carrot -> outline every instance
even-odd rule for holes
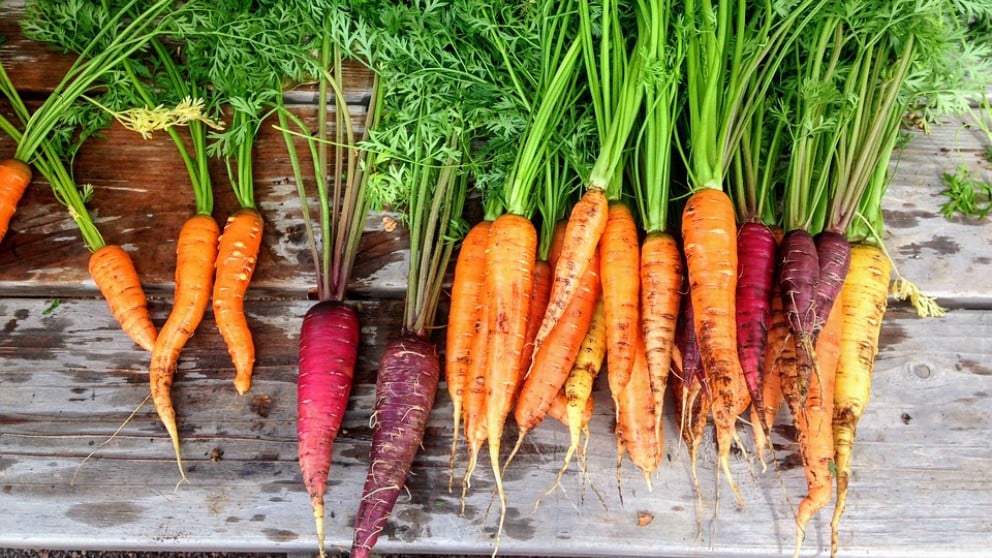
[[[4,238],[8,230],[9,224],[16,210],[18,203],[32,180],[32,172],[30,167],[21,161],[14,159],[7,159],[0,162],[0,242]]]
[[[564,388],[564,395],[566,403],[566,416],[570,434],[570,451],[574,452],[579,443],[579,426],[586,430],[592,409],[592,393],[593,385],[601,369],[606,350],[605,333],[606,329],[605,316],[601,301],[597,301],[590,323]],[[568,455],[566,455],[563,471],[568,465]]]
[[[157,412],[171,438],[181,476],[185,479],[180,456],[178,429],[170,392],[180,351],[193,334],[205,312],[213,280],[213,270],[220,231],[216,222],[210,215],[196,214],[183,225],[178,237],[174,305],[156,340],[152,353],[149,375],[152,399]]]
[[[549,407],[566,382],[590,325],[601,290],[599,256],[594,254],[590,265],[581,279],[579,287],[558,324],[540,347],[536,351],[527,371],[514,407],[514,418],[519,430],[517,441],[507,460],[507,466],[520,447],[525,436],[542,421]]]
[[[662,415],[676,332],[683,278],[682,257],[676,240],[667,232],[648,233],[641,248],[640,266],[642,329],[651,390],[655,399],[656,416],[659,420],[656,427],[659,437],[663,436],[662,429]]]
[[[634,335],[634,362],[630,379],[617,398],[617,421],[616,430],[618,454],[617,467],[619,491],[620,467],[624,450],[635,465],[642,471],[649,490],[653,487],[650,477],[660,465],[664,439],[658,436],[655,401],[650,389],[645,353],[641,335]]]
[[[738,414],[743,411],[747,401],[747,390],[737,351],[735,299],[737,274],[736,227],[734,223],[734,209],[728,196],[720,190],[705,188],[697,191],[688,198],[683,212],[682,231],[694,317],[694,330],[699,347],[708,391],[712,399],[712,414],[717,435],[719,462],[739,502],[743,501],[730,473],[730,449],[736,435],[735,425]]]
[[[537,243],[536,230],[529,220],[519,215],[505,214],[496,219],[490,229],[487,247],[486,301],[488,322],[486,396],[485,407],[491,465],[496,479],[497,492],[501,505],[505,511],[506,503],[500,470],[499,452],[505,419],[511,410],[524,374],[519,357],[526,342],[527,326],[533,289],[533,273]],[[503,514],[501,514],[498,532],[502,532]],[[536,340],[535,351],[540,350],[540,341]]]
[[[439,381],[440,365],[436,349],[431,341],[417,334],[406,334],[389,344],[384,350],[377,376],[375,410],[372,417],[373,429],[369,468],[355,522],[355,533],[350,555],[353,558],[368,558],[403,488],[417,450],[421,445]]]
[[[474,359],[479,357],[472,350],[473,341],[479,333],[483,305],[482,294],[485,282],[485,248],[491,222],[483,220],[474,226],[462,241],[455,267],[450,297],[449,315],[446,339],[445,364],[445,380],[453,408],[453,431],[450,461],[449,492],[453,481],[455,456],[461,423],[464,395],[467,389],[468,373]]]
[[[134,342],[147,351],[152,351],[157,337],[157,333],[148,311],[146,297],[136,270],[129,254],[118,245],[105,245],[90,255],[88,267],[91,276],[107,302],[112,313],[123,329]]]
[[[783,401],[782,376],[795,377],[796,356],[794,339],[791,335],[786,317],[782,309],[782,301],[778,294],[778,286],[773,282],[770,315],[764,360],[764,380],[762,384],[762,396],[763,406],[760,412],[756,406],[752,406],[756,450],[764,467],[765,461],[765,451],[772,449],[767,434],[771,429]]]
[[[536,336],[550,297],[550,290],[553,279],[552,277],[553,271],[548,261],[537,259],[535,263],[532,281],[532,289],[530,309],[524,347],[520,357],[522,370],[529,370],[534,356]]]
[[[640,336],[640,255],[637,229],[629,206],[623,202],[611,202],[608,207],[607,220],[599,245],[600,260],[609,264],[602,268],[603,301],[607,330],[607,366],[610,389],[614,399],[619,399],[621,393],[629,380],[633,364],[635,339]]]
[[[215,320],[235,365],[236,375],[234,383],[239,394],[244,394],[250,389],[252,370],[255,358],[255,349],[244,311],[244,298],[255,267],[263,234],[263,220],[259,212],[252,208],[242,208],[228,219],[219,240],[212,300]]]
[[[850,244],[843,234],[829,230],[819,232],[814,238],[820,267],[816,288],[814,292],[814,335],[823,327],[830,313],[841,290],[850,265]]]
[[[332,457],[332,448],[344,417],[351,389],[355,364],[357,360],[360,329],[358,317],[353,308],[339,301],[323,301],[311,307],[304,317],[300,333],[297,390],[297,420],[298,456],[303,480],[313,508],[320,553],[324,556],[324,498]]]
[[[811,378],[809,392],[802,415],[796,418],[798,437],[808,489],[808,495],[800,502],[796,516],[797,532],[794,556],[798,558],[808,523],[816,513],[828,504],[832,497],[834,446],[832,424],[834,401],[834,378],[839,357],[839,348],[842,328],[840,305],[835,304],[818,337],[815,349],[818,361],[818,373]]]
[[[539,347],[563,315],[569,301],[578,287],[581,278],[598,248],[599,241],[606,227],[609,208],[605,192],[600,189],[588,189],[572,209],[565,231],[560,254],[554,270],[552,287],[546,312],[535,340],[535,346]]]
[[[488,385],[487,380],[489,361],[487,354],[489,332],[488,317],[488,305],[482,303],[479,318],[479,329],[472,343],[471,351],[473,358],[470,366],[466,373],[465,388],[463,407],[464,429],[469,456],[462,482],[462,512],[464,512],[464,500],[470,485],[470,480],[475,468],[483,444],[487,441],[489,436],[486,410]]]
[[[843,319],[840,355],[835,382],[833,423],[837,485],[837,498],[831,523],[831,553],[836,554],[839,522],[845,510],[850,479],[852,450],[857,427],[870,395],[872,369],[878,350],[878,339],[886,307],[891,268],[890,260],[878,246],[858,242],[852,246],[850,268],[841,293],[841,310]]]
[[[763,406],[762,397],[762,384],[764,372],[764,359],[770,310],[772,286],[775,268],[776,242],[771,230],[764,224],[757,222],[748,222],[740,226],[738,233],[739,268],[736,301],[736,320],[738,336],[738,351],[748,391],[755,409],[760,413]]]

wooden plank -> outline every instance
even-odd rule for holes
[[[167,437],[149,405],[144,406],[114,440],[100,447],[145,395],[147,356],[124,339],[98,300],[68,299],[45,315],[46,299],[0,299],[0,315],[6,316],[0,343],[0,504],[5,511],[0,547],[312,552],[314,543],[312,520],[296,462],[294,391],[297,332],[308,301],[259,301],[251,306],[250,320],[258,335],[259,363],[252,392],[239,398],[230,386],[231,368],[209,315],[182,358],[175,392],[190,483],[175,487],[178,476]],[[871,402],[859,429],[849,506],[841,531],[841,556],[981,556],[992,542],[992,474],[987,465],[992,457],[992,416],[987,412],[992,386],[992,313],[959,309],[940,319],[923,320],[899,309],[886,316]],[[534,501],[553,481],[567,443],[566,429],[549,420],[534,431],[507,472],[508,522],[500,547],[502,554],[672,556],[790,556],[793,542],[792,508],[806,489],[785,413],[774,432],[780,471],[767,472],[741,452],[735,455],[732,469],[747,504],[739,510],[722,479],[716,506],[714,449],[705,443],[698,470],[702,483],[702,539],[697,539],[697,510],[684,449],[674,437],[675,417],[666,416],[667,456],[651,492],[626,458],[620,475],[622,504],[617,489],[615,442],[606,385],[598,384],[585,486],[575,468],[565,476],[562,486],[533,511]],[[492,550],[497,508],[491,508],[492,475],[485,460],[475,474],[463,517],[459,515],[459,496],[448,492],[448,452],[451,440],[450,405],[443,383],[409,485],[410,497],[402,497],[377,550],[384,552],[441,552],[487,554]],[[388,340],[399,332],[399,301],[362,302],[363,333],[362,357],[343,431],[336,444],[328,497],[329,548],[346,549],[366,467],[376,361]],[[829,542],[829,508],[813,521],[803,555],[823,555]],[[157,322],[163,320],[167,307],[156,302],[153,308]],[[637,526],[640,511],[654,516],[648,526]],[[517,432],[509,427],[504,444],[512,444]],[[750,431],[742,424],[741,435],[749,443]],[[99,448],[94,458],[84,464],[84,456]]]

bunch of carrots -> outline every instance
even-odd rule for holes
[[[461,490],[467,494],[483,446],[487,446],[504,524],[507,501],[502,478],[526,436],[550,414],[569,428],[569,447],[550,494],[588,441],[593,387],[604,365],[614,409],[618,475],[626,454],[650,487],[663,459],[665,401],[675,401],[679,435],[689,448],[693,477],[707,422],[714,425],[718,465],[741,506],[744,500],[730,470],[731,447],[741,441],[736,424],[749,409],[756,450],[763,460],[771,447],[770,430],[784,402],[796,429],[808,491],[796,510],[796,555],[801,551],[808,522],[835,498],[831,545],[835,553],[849,484],[855,428],[865,409],[893,269],[884,248],[881,206],[902,118],[929,90],[920,81],[964,38],[943,2],[862,2],[839,9],[829,0],[800,0],[789,8],[730,1],[537,0],[525,9],[512,2],[367,2],[350,6],[285,4],[240,10],[191,2],[157,24],[186,45],[178,60],[149,26],[167,3],[126,3],[94,38],[121,44],[109,57],[77,46],[81,62],[52,104],[79,98],[107,67],[122,63],[136,96],[128,102],[149,109],[182,98],[206,98],[208,115],[232,115],[229,130],[208,132],[210,117],[189,121],[190,142],[168,127],[190,173],[197,209],[179,235],[174,309],[158,335],[138,342],[151,351],[151,392],[181,467],[177,424],[169,393],[179,353],[202,319],[212,292],[215,317],[236,365],[238,392],[248,391],[254,354],[242,304],[260,246],[263,220],[253,197],[251,140],[268,114],[278,114],[305,207],[304,178],[293,141],[303,136],[315,169],[323,250],[310,234],[320,301],[305,317],[300,334],[299,459],[323,554],[323,502],[334,439],[345,413],[358,346],[358,317],[344,299],[367,208],[396,208],[411,236],[411,257],[403,335],[387,347],[380,367],[369,472],[355,524],[354,557],[370,554],[410,471],[442,376],[453,406],[452,485],[460,438],[468,450]],[[91,250],[103,243],[46,138],[53,109],[43,105],[33,116],[15,102],[20,125],[0,120],[2,130],[22,141],[14,160],[0,163],[0,190],[18,198],[34,163],[73,210]],[[329,138],[326,102],[344,107],[340,66],[346,57],[368,66],[377,85],[361,132],[340,109]],[[208,156],[221,156],[241,207],[222,233],[213,216]],[[305,79],[318,80],[321,104],[317,135],[282,105],[283,89]],[[429,331],[434,327],[447,265],[458,243],[442,366]],[[480,198],[484,218],[469,228],[461,215],[467,196]],[[503,456],[503,439],[510,414],[517,429],[516,445]],[[327,145],[335,145],[334,168],[347,170],[329,181]],[[145,59],[124,63],[139,47],[130,34],[142,33]],[[233,78],[217,71],[233,64],[251,69]],[[287,40],[286,21],[304,24]],[[3,92],[14,102],[8,78],[2,75]],[[0,206],[0,218],[13,213],[10,203]],[[218,32],[226,24],[242,33]]]

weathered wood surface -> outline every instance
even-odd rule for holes
[[[244,398],[233,392],[231,364],[209,313],[182,358],[174,392],[190,483],[175,488],[178,476],[169,441],[150,405],[145,404],[113,440],[107,440],[147,394],[147,355],[127,340],[108,314],[86,271],[86,254],[74,226],[41,180],[31,186],[0,251],[0,547],[313,552],[313,521],[295,458],[295,383],[298,331],[314,279],[281,137],[268,129],[258,149],[257,187],[266,221],[265,245],[247,308],[259,351],[255,385]],[[985,556],[992,545],[992,300],[992,228],[988,223],[940,216],[940,175],[963,163],[992,180],[981,137],[951,121],[901,150],[887,204],[887,245],[900,271],[953,310],[945,318],[924,320],[895,304],[886,316],[872,400],[859,428],[849,506],[841,529],[841,556]],[[610,398],[599,384],[586,483],[574,468],[535,513],[532,503],[552,483],[568,442],[565,429],[549,420],[531,434],[506,477],[511,509],[500,549],[504,555],[790,556],[794,540],[793,509],[806,489],[785,413],[774,434],[780,471],[763,472],[751,454],[737,453],[732,469],[747,504],[740,510],[722,479],[717,503],[713,449],[702,452],[699,473],[703,482],[702,531],[697,538],[697,510],[684,449],[674,435],[674,418],[667,416],[667,458],[648,493],[644,480],[625,459],[618,493]],[[172,147],[163,137],[146,142],[117,127],[106,138],[87,145],[77,165],[77,179],[95,184],[94,214],[108,241],[122,243],[132,253],[151,296],[155,323],[163,323],[170,304],[176,232],[193,203]],[[329,549],[346,549],[366,467],[376,364],[384,345],[399,332],[406,254],[402,230],[387,232],[381,215],[371,215],[352,287],[363,322],[361,356],[343,433],[337,441],[327,500]],[[447,492],[451,409],[443,384],[412,476],[377,550],[384,552],[489,554],[497,520],[488,463],[479,464],[462,517],[457,494]],[[0,33],[9,37],[0,54],[21,89],[40,99],[67,60],[21,38],[15,26],[17,2],[0,5]],[[829,508],[814,520],[802,554],[823,557],[829,544]],[[235,206],[218,166],[217,215],[220,219]],[[355,70],[349,97],[360,108],[366,76]],[[313,116],[307,92],[298,94],[300,114]],[[0,157],[13,151],[10,142],[0,139]],[[646,526],[637,526],[641,512],[654,516]],[[747,443],[751,432],[743,423],[739,432]],[[511,425],[506,444],[517,437]]]

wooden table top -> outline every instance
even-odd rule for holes
[[[258,350],[254,388],[244,397],[233,391],[231,364],[210,312],[182,355],[173,392],[189,481],[180,487],[169,439],[150,404],[144,404],[112,440],[107,440],[146,397],[148,356],[122,334],[97,293],[86,269],[87,253],[71,220],[40,178],[29,188],[0,247],[0,528],[0,547],[178,551],[314,552],[313,520],[297,464],[295,418],[298,333],[314,282],[297,196],[280,136],[266,128],[257,150],[256,192],[266,223],[263,248],[246,307]],[[981,135],[950,119],[927,135],[919,134],[895,155],[893,184],[886,200],[886,245],[899,271],[950,310],[944,318],[921,319],[902,303],[891,303],[885,318],[871,401],[859,426],[850,496],[840,535],[840,556],[987,556],[992,542],[992,227],[989,222],[940,216],[941,175],[963,164],[992,181]],[[597,384],[586,477],[572,469],[535,512],[534,500],[552,484],[569,440],[565,428],[549,420],[531,433],[505,478],[510,509],[499,553],[557,556],[791,556],[794,538],[793,508],[806,491],[789,417],[783,411],[773,432],[779,469],[763,471],[750,449],[750,425],[739,424],[744,450],[733,456],[732,470],[746,504],[741,509],[715,470],[715,452],[706,443],[700,457],[701,505],[692,490],[686,448],[678,441],[672,410],[666,414],[666,458],[649,489],[638,471],[625,459],[618,477],[612,411],[605,382]],[[134,258],[150,297],[154,321],[161,326],[170,307],[176,233],[193,206],[185,173],[165,135],[145,141],[116,125],[104,138],[87,143],[76,165],[77,182],[94,184],[93,214],[107,241],[122,244]],[[376,365],[386,343],[399,334],[407,254],[404,231],[383,226],[386,215],[370,214],[351,290],[363,324],[360,359],[343,431],[336,441],[327,497],[328,550],[346,552],[366,470]],[[451,405],[442,383],[413,472],[377,548],[378,552],[491,554],[498,515],[488,463],[480,464],[461,515],[458,488],[448,491]],[[20,2],[0,4],[0,59],[26,95],[42,96],[67,60],[21,37],[16,25]],[[829,555],[829,507],[812,521],[802,555]],[[360,107],[369,76],[352,68],[348,98]],[[221,218],[236,206],[232,194],[218,186],[215,216]],[[309,118],[315,111],[306,93],[297,95],[299,112]],[[0,158],[12,154],[12,142],[2,138]]]

